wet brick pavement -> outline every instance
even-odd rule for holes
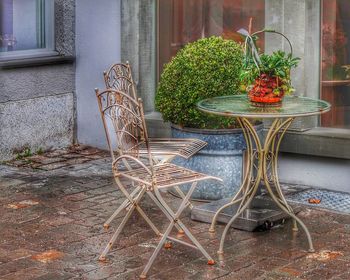
[[[101,263],[96,260],[108,241],[120,218],[113,222],[109,231],[105,231],[102,225],[124,198],[114,184],[111,176],[110,159],[93,153],[82,156],[74,156],[75,152],[65,154],[65,158],[70,161],[59,160],[64,165],[54,168],[44,168],[57,162],[48,160],[44,163],[39,160],[35,162],[40,168],[34,169],[4,165],[0,165],[0,280],[21,279],[59,280],[68,279],[137,279],[157,243],[157,239],[137,214],[133,215],[121,237],[112,250],[107,263]],[[350,279],[350,216],[306,208],[298,215],[305,221],[313,236],[316,250],[316,254],[309,254],[305,251],[307,247],[304,232],[293,233],[288,222],[284,225],[265,232],[245,232],[232,229],[228,235],[224,258],[214,266],[208,266],[198,251],[176,244],[169,250],[163,249],[149,273],[149,279],[331,279],[335,280]],[[184,220],[200,241],[218,261],[216,253],[223,227],[219,225],[216,234],[209,234],[207,224],[191,221],[187,210],[184,214]],[[142,204],[144,209],[161,229],[167,225],[167,220],[147,198]],[[179,200],[169,195],[165,195],[171,205],[177,205]],[[90,156],[89,160],[74,161],[73,158],[84,158]],[[63,156],[58,154],[51,158]]]

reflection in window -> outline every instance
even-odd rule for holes
[[[251,27],[252,32],[260,30],[264,28],[264,14],[265,0],[160,0],[159,5],[158,40],[159,44],[158,63],[159,73],[161,73],[164,64],[170,61],[177,51],[186,44],[201,38],[214,35],[239,41],[241,40],[241,36],[235,32],[241,28],[248,29],[250,21],[252,22]],[[260,43],[265,40],[259,40]]]
[[[322,79],[321,86],[321,98],[328,101],[332,104],[332,110],[321,117],[321,125],[328,127],[350,128],[350,0],[322,0],[322,7],[321,56],[322,54],[321,75]]]
[[[45,48],[45,17],[44,13],[45,7],[45,0],[0,0],[0,53],[22,50],[28,50],[32,49]]]

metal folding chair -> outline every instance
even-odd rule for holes
[[[170,162],[174,157],[179,156],[188,159],[208,144],[206,142],[198,139],[193,139],[187,138],[183,139],[171,138],[151,138],[148,143],[150,147],[152,158],[155,163],[162,162]],[[112,65],[108,71],[103,71],[104,79],[107,89],[114,89],[127,95],[137,102],[138,98],[136,92],[135,85],[132,76],[131,68],[128,62],[125,64],[119,63]],[[148,151],[143,141],[139,147],[139,151],[140,157],[147,157]],[[117,150],[111,149],[111,142],[108,137],[107,140],[113,159],[115,151],[119,156],[123,153],[121,149],[117,148]],[[114,213],[106,222],[104,226],[107,230],[110,224],[117,214]],[[179,196],[184,197],[184,194],[180,188],[176,187],[176,191]],[[189,208],[193,208],[192,204],[190,204]]]
[[[208,144],[206,142],[199,139],[185,138],[150,138],[148,142],[154,162],[171,162],[175,156],[179,156],[188,159]],[[103,72],[106,87],[120,91],[128,95],[136,101],[138,100],[134,80],[133,82],[132,72],[130,64],[127,61],[125,64],[121,63],[118,63],[111,66],[108,71]],[[142,143],[139,148],[139,153],[141,157],[147,156],[148,151],[146,146]],[[108,228],[110,223],[115,217],[114,213],[109,220],[107,220],[104,226]],[[180,188],[176,187],[176,191],[179,196],[184,197],[184,194]],[[117,151],[119,155],[123,153],[118,149]],[[190,204],[189,207],[192,209],[194,205]]]
[[[187,159],[189,158],[200,150],[208,144],[206,142],[198,139],[193,139],[159,138],[149,138],[149,145],[151,150],[151,154],[156,157],[162,157],[164,162],[170,162],[175,156],[179,156]],[[137,97],[134,80],[133,82],[131,67],[127,61],[126,64],[120,63],[115,64],[110,67],[109,70],[103,73],[106,87],[117,90],[123,92],[127,94],[137,101]],[[141,155],[147,155],[147,149],[145,146],[141,146],[139,151]]]
[[[123,92],[112,89],[107,89],[106,91],[100,92],[96,90],[97,97],[103,123],[106,133],[107,139],[110,139],[111,135],[110,131],[113,130],[117,138],[118,148],[123,152],[116,159],[112,153],[113,160],[112,169],[116,183],[126,199],[115,213],[126,209],[126,213],[120,224],[106,247],[99,258],[100,261],[105,261],[108,253],[117,239],[134,210],[136,210],[160,239],[159,243],[145,267],[140,277],[145,279],[147,273],[164,244],[170,240],[199,250],[207,259],[209,265],[216,263],[190,232],[181,220],[180,216],[183,211],[189,204],[189,200],[197,184],[197,182],[210,179],[222,181],[221,179],[197,172],[166,162],[159,162],[155,164],[151,154],[147,133],[141,99],[135,100],[131,97]],[[170,222],[163,233],[159,230],[142,209],[140,203],[146,193],[159,209],[163,212]],[[191,184],[190,190],[184,196],[180,205],[176,211],[172,210],[165,201],[162,196],[160,191],[172,188],[176,188],[183,184]],[[188,237],[191,243],[169,236],[174,227]],[[141,161],[139,150],[143,145],[147,148],[148,162]],[[127,181],[134,182],[128,187],[123,184]]]

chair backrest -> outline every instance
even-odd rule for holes
[[[132,76],[131,68],[128,62],[125,63],[127,64],[119,63],[115,64],[110,67],[108,71],[103,72],[106,88],[109,88],[121,91],[129,95],[135,99],[136,100],[138,99],[137,98],[135,86]]]
[[[111,154],[113,160],[115,160],[115,151],[119,154],[127,154],[139,158],[139,153],[140,145],[146,145],[150,157],[148,141],[148,137],[145,122],[143,108],[141,99],[135,100],[124,92],[113,89],[108,89],[102,92],[97,89],[95,89],[99,107],[106,135],[107,141]],[[113,135],[115,136],[115,148],[113,144]],[[150,158],[150,165],[152,165],[151,156]]]

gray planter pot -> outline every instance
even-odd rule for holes
[[[238,189],[241,183],[242,171],[243,151],[246,147],[242,129],[227,129],[207,130],[187,128],[181,128],[172,124],[172,136],[175,138],[196,138],[206,141],[208,145],[188,160],[178,157],[173,160],[174,163],[193,170],[222,178],[225,184],[220,184],[211,180],[200,182],[192,196],[192,199],[205,200],[218,200],[227,197],[232,197]],[[258,125],[256,128],[260,135],[262,135],[263,125]],[[180,188],[186,193],[190,186],[186,185]]]

